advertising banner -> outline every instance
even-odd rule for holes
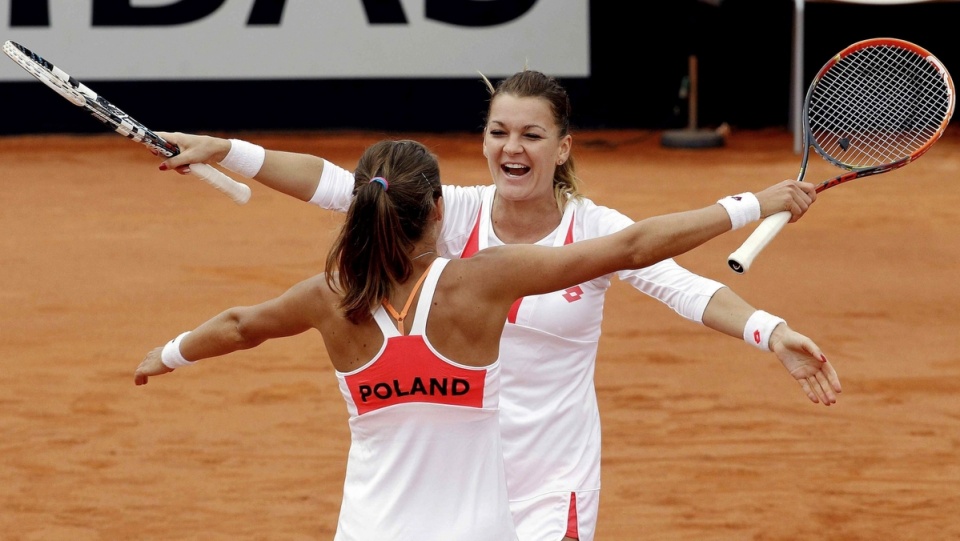
[[[0,41],[16,41],[83,80],[219,80],[377,78],[475,78],[479,72],[491,77],[506,76],[527,66],[561,77],[589,77],[589,0],[1,0],[0,5]],[[0,81],[26,81],[31,77],[11,61],[0,62]]]

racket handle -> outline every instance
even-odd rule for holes
[[[249,201],[251,194],[250,188],[245,184],[236,181],[208,164],[200,163],[189,165],[191,173],[203,180],[215,188],[228,196],[238,204],[244,204]]]
[[[741,246],[728,257],[728,264],[733,271],[741,274],[747,271],[756,257],[766,246],[783,228],[789,221],[792,215],[789,211],[783,211],[769,216],[761,222],[750,236],[743,242]]]

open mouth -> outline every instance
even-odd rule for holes
[[[509,176],[516,176],[518,177],[524,175],[530,171],[530,167],[518,164],[504,164],[500,166],[502,171]]]

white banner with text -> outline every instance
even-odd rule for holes
[[[561,77],[589,77],[589,0],[0,0],[0,41],[15,41],[83,81],[96,80],[132,81],[143,80],[423,78],[474,78],[479,72],[493,78],[506,76],[527,67]],[[0,63],[0,81],[28,81],[31,76],[8,59]]]

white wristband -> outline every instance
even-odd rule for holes
[[[732,231],[741,228],[749,223],[760,219],[761,215],[761,210],[759,201],[753,193],[747,192],[736,195],[725,197],[717,201],[727,212],[730,218],[732,225]]]
[[[756,310],[748,319],[744,328],[743,335],[744,341],[764,351],[770,351],[769,346],[769,341],[773,331],[781,323],[785,323],[785,320],[761,310]]]
[[[260,171],[265,159],[265,148],[239,139],[230,139],[231,146],[229,151],[223,160],[218,164],[231,171],[248,178],[252,178]]]
[[[163,348],[161,354],[161,360],[163,364],[172,369],[185,366],[193,365],[197,361],[189,361],[184,358],[180,352],[180,342],[191,332],[188,331],[181,334],[174,339],[168,342]]]

